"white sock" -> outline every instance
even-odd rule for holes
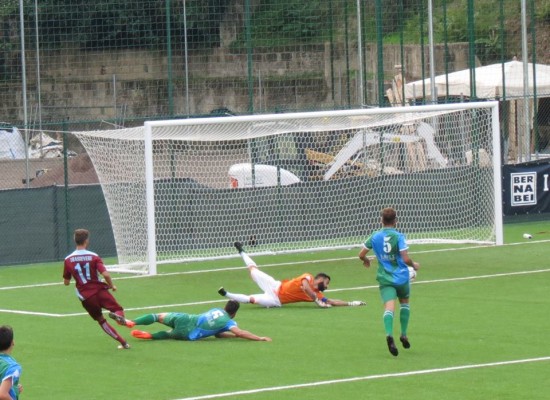
[[[254,265],[254,266],[256,265],[254,261],[244,252],[240,252],[241,256],[246,265],[247,266]]]
[[[250,301],[250,297],[246,295],[242,294],[236,294],[228,292],[226,292],[226,297],[230,299],[235,300],[240,303],[249,303]]]

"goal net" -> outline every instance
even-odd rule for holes
[[[406,234],[409,242],[502,244],[498,102],[442,105],[246,116],[235,116],[146,122],[143,127],[107,131],[75,132],[91,158],[101,183],[112,224],[117,249],[119,269],[155,274],[160,263],[232,257],[237,255],[232,243],[242,241],[249,253],[254,254],[359,246],[373,230],[380,228],[380,209],[391,206],[397,209],[400,229]]]

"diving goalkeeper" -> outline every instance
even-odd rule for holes
[[[308,272],[292,279],[280,281],[259,270],[256,264],[245,252],[240,242],[235,242],[235,246],[249,270],[250,275],[252,279],[264,293],[247,295],[229,292],[222,286],[218,291],[219,294],[230,299],[235,300],[241,303],[251,303],[259,306],[268,308],[273,307],[280,307],[284,304],[300,302],[314,302],[320,307],[325,308],[329,308],[333,306],[364,306],[366,303],[362,301],[346,301],[326,298],[323,292],[328,288],[331,279],[330,276],[324,273],[319,273],[314,276]]]

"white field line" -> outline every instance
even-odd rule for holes
[[[55,318],[63,317],[67,317],[84,316],[89,314],[85,312],[61,314],[57,313],[51,313],[35,312],[22,310],[0,309],[0,313],[14,314],[31,315],[36,316],[57,317]],[[221,302],[227,302],[226,298],[221,300],[219,300],[196,302],[192,302],[176,304],[160,305],[150,306],[144,307],[128,308],[124,308],[125,311],[139,310],[156,309],[179,307],[196,305],[207,304],[211,304]]]
[[[448,367],[386,374],[371,375],[313,382],[299,384],[269,387],[214,394],[204,395],[192,397],[181,398],[175,400],[201,400],[240,396],[251,394],[297,389],[325,385],[372,380],[413,376],[439,373],[471,369],[495,367],[518,364],[550,361],[550,356],[544,357],[534,358],[504,361]]]
[[[239,267],[212,268],[188,271],[165,273],[160,273],[154,276],[144,275],[134,275],[130,276],[116,277],[115,273],[111,273],[113,280],[140,279],[178,275],[184,275],[205,273],[231,271],[247,269],[246,265]],[[320,263],[335,262],[343,260],[352,260],[358,257],[341,257],[343,258],[328,259],[297,261],[283,263],[269,264],[262,264],[261,269],[282,266]],[[496,247],[493,245],[478,245],[468,247],[444,249],[436,249],[413,252],[410,254],[425,254],[442,252],[459,251],[485,248],[490,247]],[[64,285],[60,279],[60,282],[47,283],[24,285],[0,287],[0,291],[53,286]],[[501,246],[510,246],[525,245],[550,242],[550,240],[539,240],[535,241],[531,240],[525,242],[509,243]]]
[[[493,274],[488,274],[484,275],[453,278],[439,279],[424,281],[416,281],[412,285],[460,281],[482,279],[486,279],[519,275],[525,275],[550,272],[550,268],[548,269],[542,269],[527,271]],[[154,309],[161,309],[199,305],[205,305],[217,303],[226,302],[226,298],[219,300],[210,300],[193,302],[146,306],[144,307],[125,308],[125,311],[134,311]],[[0,309],[0,313],[20,314],[51,317],[67,317],[84,316],[88,314],[84,312],[63,314],[53,313],[36,312],[21,310]],[[378,288],[378,285],[370,285],[368,286],[359,286],[346,288],[330,289],[326,291],[327,293],[336,292],[353,291],[373,289]]]
[[[337,262],[344,260],[348,260],[359,259],[355,256],[353,257],[344,257],[332,259],[327,259],[286,262],[286,263],[266,264],[262,264],[260,268],[279,267],[281,266],[296,265],[318,263]],[[241,267],[231,267],[211,269],[204,269],[192,271],[178,272],[159,274],[156,276],[167,276],[174,275],[193,274],[204,273],[236,270],[247,269],[246,265]],[[443,252],[458,251],[478,249],[493,247],[497,247],[494,245],[478,245],[460,248],[440,249],[436,249],[413,252],[409,254],[425,254]],[[550,242],[550,239],[546,240],[543,240],[520,242],[501,245],[504,246],[527,245],[537,243],[546,243]]]
[[[542,270],[525,271],[497,274],[456,278],[442,279],[427,281],[418,281],[413,284],[423,284],[467,280],[491,278],[505,276],[528,274],[546,272],[550,272],[550,269],[540,269]],[[20,314],[53,317],[67,317],[88,315],[86,312],[64,314],[37,312],[22,310],[0,309],[0,313]],[[226,300],[214,300],[207,301],[148,306],[147,307],[125,308],[128,311],[180,307],[204,304],[210,304],[223,302]],[[357,257],[343,257],[345,258],[313,260],[262,265],[261,268],[279,267],[281,266],[333,262],[337,262],[343,260],[355,259]],[[246,265],[241,267],[231,267],[212,269],[205,269],[162,274],[158,274],[157,277],[192,274],[229,271],[236,270],[247,269]],[[28,289],[53,286],[63,285],[62,281],[61,282],[47,283],[0,287],[0,290],[9,290]],[[420,254],[433,253],[445,251],[458,251],[476,249],[487,247],[494,247],[494,245],[487,245],[485,246],[474,246],[458,248],[444,249],[437,249],[415,252],[411,254]],[[377,288],[377,285],[371,285],[348,288],[332,289],[327,290],[327,293],[370,289]],[[527,244],[550,242],[550,240],[541,240],[506,244],[502,246],[529,245]],[[123,277],[113,278],[113,280],[134,279],[148,278],[151,276],[145,275],[134,275]]]
[[[21,310],[1,309],[0,308],[0,313],[18,314],[27,315],[40,316],[55,317],[59,317],[68,316],[68,314],[47,313],[39,312],[34,312]]]

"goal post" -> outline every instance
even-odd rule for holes
[[[380,209],[391,205],[397,209],[400,228],[411,243],[465,243],[502,244],[501,160],[498,102],[474,102],[455,104],[185,119],[147,122],[141,127],[108,131],[75,132],[93,161],[106,199],[116,243],[119,270],[156,274],[158,264],[174,262],[235,257],[234,241],[242,241],[251,254],[306,251],[359,246],[371,231],[380,228]]]

